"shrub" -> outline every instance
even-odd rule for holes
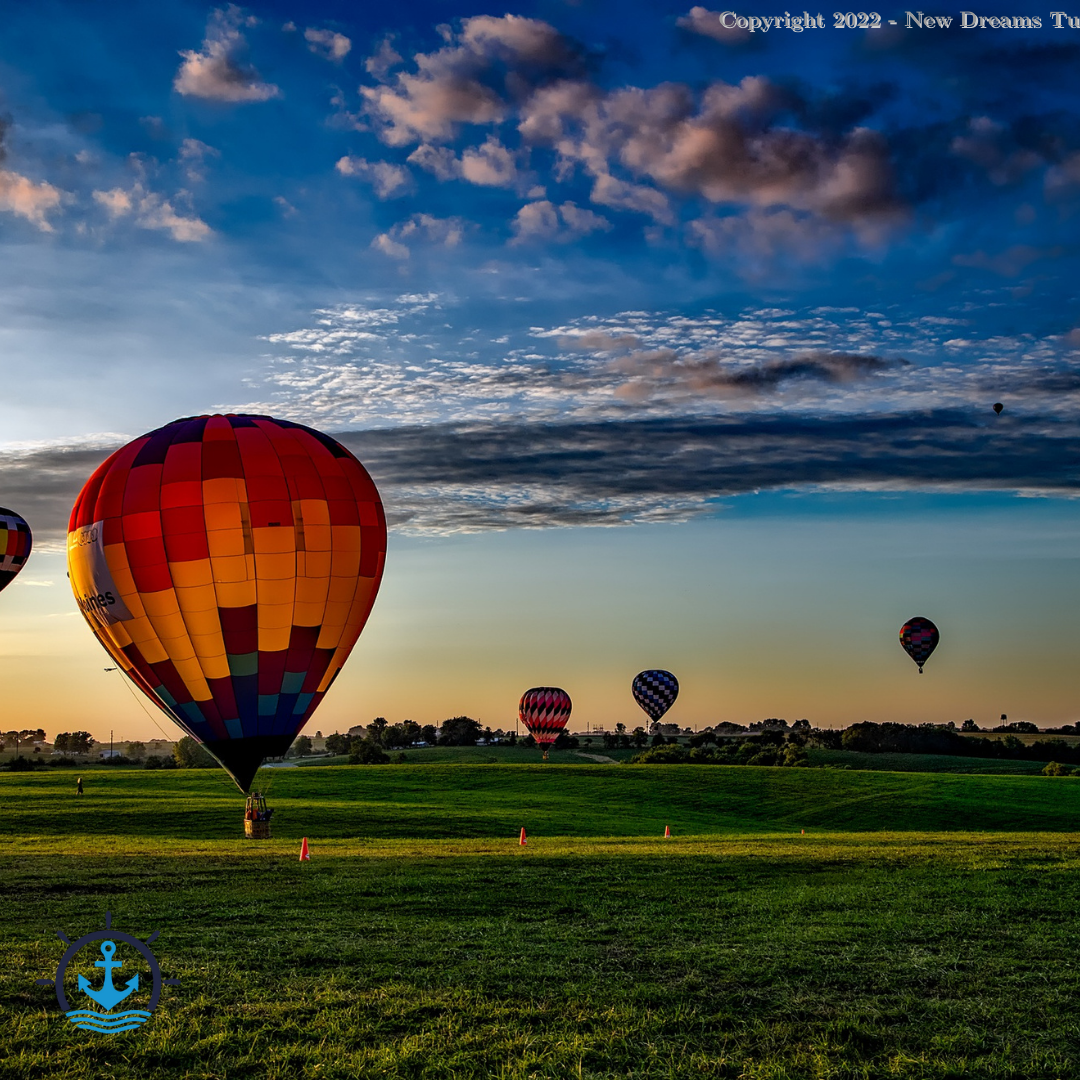
[[[1055,761],[1051,761],[1046,765],[1042,771],[1042,775],[1049,776],[1072,776],[1076,770],[1071,767],[1063,765]]]

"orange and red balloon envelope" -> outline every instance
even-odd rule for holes
[[[385,517],[377,489],[361,463],[331,437],[298,424],[262,416],[216,415],[179,419],[124,446],[98,468],[78,496],[70,518],[67,547],[70,581],[81,611],[100,642],[135,685],[185,731],[204,745],[247,792],[263,758],[282,755],[313,713],[349,655],[370,613],[383,572],[386,547]]]

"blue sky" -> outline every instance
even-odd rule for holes
[[[54,629],[70,609],[57,557],[73,496],[99,460],[123,441],[181,415],[216,410],[269,412],[337,433],[373,471],[393,528],[385,591],[346,675],[313,726],[384,712],[391,718],[510,712],[525,685],[562,682],[596,723],[635,719],[609,689],[641,667],[683,665],[686,723],[792,713],[826,724],[868,718],[957,719],[1006,711],[1047,723],[1076,719],[1071,665],[1080,629],[1060,604],[1074,592],[1080,336],[1075,304],[1080,200],[1079,31],[1063,28],[969,30],[908,27],[904,10],[884,11],[881,30],[840,29],[740,31],[703,6],[551,2],[504,9],[454,6],[41,4],[8,13],[0,45],[0,364],[0,501],[32,520],[39,552],[0,610],[0,667],[22,679],[25,620],[37,620],[42,665],[54,650],[92,671],[95,642]],[[991,687],[960,659],[995,616],[977,597],[1006,594],[1018,683]],[[938,620],[945,641],[929,667],[939,696],[909,701],[888,680],[916,674],[893,640],[900,622],[917,613]],[[800,653],[822,624],[881,634],[882,654],[857,647],[859,670],[805,667]],[[524,623],[498,614],[517,583],[551,591],[559,568],[575,589]],[[631,641],[599,617],[642,588],[651,596]],[[423,602],[440,594],[439,567],[454,580],[452,631]],[[649,588],[673,550],[686,585]],[[921,552],[920,560],[878,555],[888,535]],[[947,661],[948,621],[968,635]],[[61,714],[70,704],[44,696],[38,707]],[[742,626],[737,663],[724,634]],[[539,585],[530,565],[552,568]]]

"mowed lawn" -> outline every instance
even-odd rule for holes
[[[913,1077],[1062,1078],[1080,1076],[1076,911],[1080,911],[1080,779],[694,766],[432,764],[268,770],[275,839],[261,843],[242,840],[242,799],[215,770],[156,772],[99,769],[83,773],[87,795],[77,800],[72,773],[0,774],[0,909],[4,939],[0,975],[0,1077],[285,1078]],[[111,1036],[79,1031],[61,1018],[52,989],[34,983],[54,973],[63,942],[102,927],[107,909],[116,928],[154,941],[164,977],[177,977],[145,1029]],[[312,860],[296,861],[302,836],[310,838]]]

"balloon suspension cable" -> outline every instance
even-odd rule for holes
[[[147,709],[145,704],[141,698],[135,693],[124,673],[118,668],[113,668],[118,671],[122,683],[142,710],[152,722],[161,734],[165,741],[172,742],[176,742],[164,730],[158,722],[156,717]]]
[[[168,734],[161,726],[152,712],[148,710],[143,700],[134,691],[128,680],[119,668],[114,668],[119,672],[122,683],[136,702],[158,730],[165,741],[175,743],[176,739]],[[221,776],[216,768],[214,774],[215,780],[231,790],[236,785],[232,778],[227,779]]]

